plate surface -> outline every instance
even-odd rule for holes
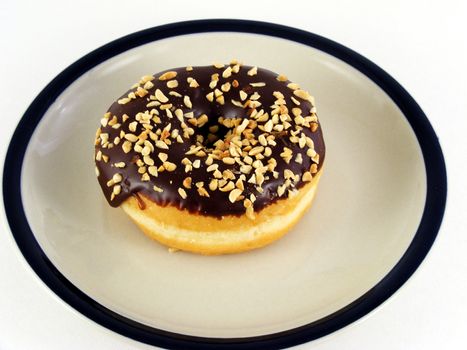
[[[346,325],[375,308],[403,284],[421,262],[434,240],[442,218],[446,194],[444,161],[436,137],[423,113],[407,93],[387,74],[359,55],[329,40],[294,29],[256,22],[214,20],[189,22],[154,28],[122,38],[86,56],[58,76],[38,97],[27,111],[14,135],[5,164],[4,185],[5,207],[13,234],[30,265],[51,289],[76,309],[104,326],[141,341],[170,348],[288,346],[320,337]],[[269,247],[238,255],[206,257],[179,252],[174,254],[144,236],[119,209],[109,208],[94,176],[93,139],[99,120],[112,101],[142,76],[173,67],[229,61],[233,58],[284,74],[315,95],[327,147],[325,168],[313,207],[289,234]]]

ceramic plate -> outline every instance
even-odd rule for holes
[[[114,331],[142,342],[170,348],[234,348],[285,347],[316,339],[351,323],[374,309],[401,287],[422,261],[435,239],[443,214],[446,195],[446,177],[442,153],[435,134],[423,112],[403,88],[385,72],[358,54],[332,41],[307,32],[266,23],[230,20],[209,20],[179,23],[148,29],[117,40],[85,56],[56,77],[33,102],[21,120],[13,136],[6,159],[3,184],[5,208],[13,236],[27,261],[40,278],[69,305],[96,322]],[[172,253],[144,236],[120,209],[113,209],[107,205],[94,175],[93,139],[101,117],[112,101],[142,76],[173,67],[227,62],[233,58],[284,74],[315,95],[327,147],[325,168],[313,207],[293,230],[281,240],[263,249],[238,255],[207,257],[180,252]]]

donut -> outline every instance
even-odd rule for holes
[[[322,171],[325,154],[325,147],[320,123],[317,116],[314,98],[297,84],[288,80],[286,76],[254,66],[246,66],[234,60],[228,64],[216,63],[212,65],[171,69],[152,75],[145,76],[112,104],[101,120],[95,139],[95,168],[98,181],[109,204],[113,207],[121,207],[145,234],[173,250],[179,250],[208,255],[236,253],[262,247],[280,238],[293,227],[311,205]]]

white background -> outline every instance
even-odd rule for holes
[[[237,18],[261,20],[297,27],[325,36],[349,47],[370,59],[388,72],[405,87],[425,111],[440,139],[447,163],[449,192],[447,210],[441,231],[427,259],[404,287],[378,309],[354,324],[331,335],[296,348],[305,349],[419,349],[458,348],[467,343],[467,258],[465,254],[467,250],[467,114],[467,1],[457,1],[269,1],[142,1],[13,1],[1,0],[0,5],[0,157],[2,165],[9,139],[22,114],[33,99],[48,82],[70,64],[88,52],[116,38],[144,28],[184,20],[208,18]],[[128,339],[97,325],[66,305],[38,280],[22,257],[12,239],[2,211],[0,217],[0,349],[148,349],[152,347]]]

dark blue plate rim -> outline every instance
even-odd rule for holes
[[[284,348],[307,342],[329,334],[353,322],[370,312],[387,299],[407,281],[424,259],[437,236],[443,217],[447,193],[447,182],[444,158],[438,139],[425,114],[414,100],[400,84],[378,66],[359,54],[335,42],[315,34],[289,27],[263,22],[228,19],[212,19],[181,22],[154,27],[131,34],[111,42],[91,52],[68,67],[49,83],[33,101],[22,117],[12,137],[5,159],[3,179],[3,193],[6,216],[14,238],[20,250],[33,270],[51,290],[71,306],[100,325],[135,340],[162,347],[174,349],[239,349]],[[349,64],[364,74],[381,88],[395,102],[409,122],[420,145],[425,164],[427,180],[427,192],[425,206],[419,227],[408,249],[389,273],[369,291],[347,306],[319,320],[300,327],[262,336],[239,338],[212,338],[184,335],[153,328],[124,317],[104,307],[85,294],[64,277],[51,262],[39,246],[25,216],[21,194],[21,175],[23,160],[28,143],[36,127],[49,107],[66,88],[84,73],[104,61],[125,51],[150,42],[181,35],[207,32],[236,32],[260,34],[294,41],[323,51]]]

